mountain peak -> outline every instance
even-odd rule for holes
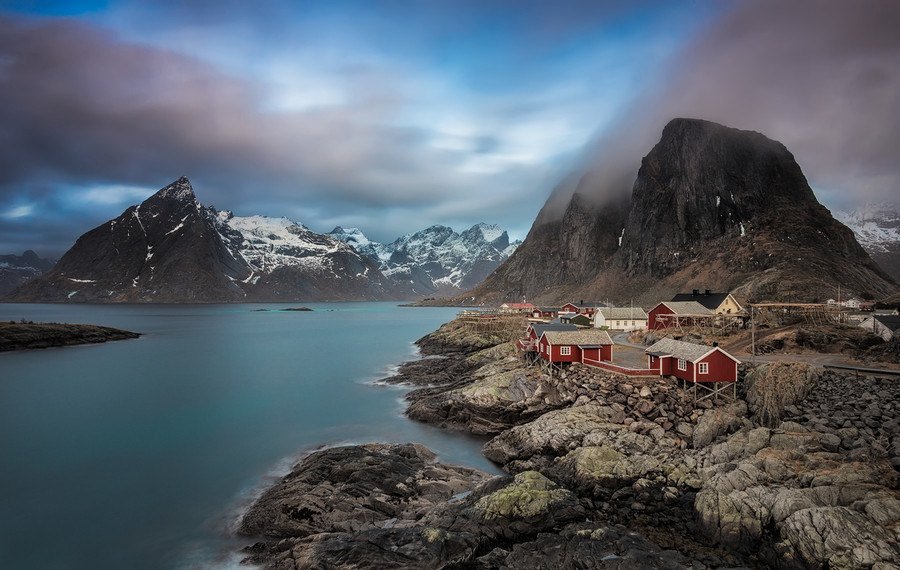
[[[196,197],[191,184],[186,175],[181,177],[164,187],[150,198],[165,198],[183,201],[189,200],[196,201]]]

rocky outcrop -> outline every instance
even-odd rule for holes
[[[585,511],[574,494],[536,472],[519,473],[515,478],[491,477],[478,471],[439,464],[431,453],[419,445],[370,445],[335,448],[313,453],[272,489],[266,492],[243,518],[239,532],[249,536],[260,536],[265,539],[246,549],[247,560],[271,568],[319,568],[325,566],[381,568],[440,568],[449,565],[473,565],[476,557],[497,547],[529,540],[541,532],[549,532],[585,517]]]
[[[694,506],[699,524],[706,534],[722,544],[748,552],[760,552],[772,565],[788,568],[870,568],[878,564],[888,566],[900,563],[896,529],[900,516],[900,494],[897,490],[897,474],[885,459],[841,454],[826,450],[832,446],[825,434],[805,431],[799,424],[786,425],[784,429],[743,432],[702,454],[701,476],[705,479]]]
[[[825,301],[839,283],[848,292],[881,298],[897,290],[897,284],[873,262],[847,227],[834,219],[826,208],[819,203],[795,159],[783,145],[756,132],[733,129],[703,120],[678,118],[666,124],[659,141],[643,159],[628,198],[624,188],[594,187],[590,174],[582,178],[566,209],[558,209],[559,195],[552,196],[519,249],[479,287],[458,297],[458,301],[493,302],[523,297],[549,303],[581,298],[607,298],[619,302],[653,303],[678,291],[709,288],[734,292],[744,298]],[[821,280],[821,275],[829,275],[828,284]]]
[[[900,521],[900,488],[897,470],[900,429],[896,404],[899,395],[896,382],[824,372],[802,364],[761,365],[747,374],[748,402],[758,418],[775,427],[744,428],[724,442],[700,450],[698,457],[703,484],[694,505],[699,524],[709,536],[729,547],[761,552],[771,565],[788,568],[854,568],[891,567],[900,563],[897,528]]]
[[[33,349],[101,343],[111,341],[140,338],[141,334],[115,328],[92,325],[75,324],[8,322],[0,322],[0,352],[7,351]]]
[[[271,538],[303,537],[324,532],[352,532],[386,526],[393,519],[414,519],[416,512],[448,500],[458,493],[470,492],[480,483],[488,479],[487,475],[475,470],[438,464],[434,455],[423,447],[411,444],[401,445],[370,444],[365,446],[338,447],[312,453],[295,467],[281,482],[267,491],[243,517],[240,528],[241,534]]]

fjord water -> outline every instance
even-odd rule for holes
[[[390,366],[414,357],[413,341],[453,317],[453,308],[403,308],[391,303],[308,304],[314,312],[276,311],[289,305],[146,306],[142,305],[0,305],[0,319],[102,324],[144,333],[140,339],[93,345],[0,354],[0,568],[174,568],[219,567],[236,564],[235,549],[247,543],[229,538],[229,529],[246,503],[278,474],[283,474],[299,454],[321,444],[416,441],[434,449],[443,460],[492,470],[479,451],[482,441],[416,423],[402,417],[402,390],[369,383],[386,375]]]

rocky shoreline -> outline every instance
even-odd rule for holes
[[[270,490],[245,514],[239,533],[259,541],[245,550],[247,561],[269,568],[571,568],[896,568],[900,563],[900,384],[822,372],[805,364],[772,364],[742,369],[737,402],[698,401],[673,381],[622,377],[577,365],[552,380],[534,368],[523,367],[511,345],[509,331],[479,332],[453,321],[418,341],[424,359],[404,364],[390,382],[418,386],[407,395],[409,418],[491,438],[482,452],[510,475],[501,477],[440,463],[422,446],[375,444],[334,448],[311,454]]]
[[[48,348],[55,347],[100,343],[111,341],[140,338],[141,334],[110,327],[91,325],[47,323],[0,322],[0,352],[7,351]]]

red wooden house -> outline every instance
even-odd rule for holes
[[[579,329],[575,325],[556,323],[530,323],[526,326],[524,337],[516,340],[516,345],[518,349],[524,353],[526,357],[533,357],[532,360],[537,359],[538,346],[538,342],[545,331],[573,331]]]
[[[711,325],[716,314],[696,301],[666,301],[659,303],[648,312],[648,330],[658,330],[678,326],[690,326],[702,324]]]
[[[538,319],[553,319],[558,317],[560,309],[552,307],[535,307],[532,312],[532,317]]]
[[[538,353],[541,359],[551,365],[559,366],[575,362],[584,363],[588,360],[608,362],[612,360],[613,342],[607,332],[595,329],[583,329],[579,330],[566,330],[560,331],[548,330],[543,332],[538,342]]]
[[[530,314],[535,307],[532,303],[523,302],[521,303],[504,303],[500,305],[499,312],[505,314],[512,314],[521,313]]]
[[[592,318],[597,309],[606,305],[598,302],[591,302],[579,301],[579,303],[568,303],[564,305],[559,309],[559,313],[583,314]]]
[[[717,346],[709,346],[675,340],[666,338],[662,339],[651,346],[645,351],[648,357],[648,368],[659,371],[661,376],[673,376],[686,382],[705,384],[716,383],[735,383],[737,379],[737,367],[741,362]]]

